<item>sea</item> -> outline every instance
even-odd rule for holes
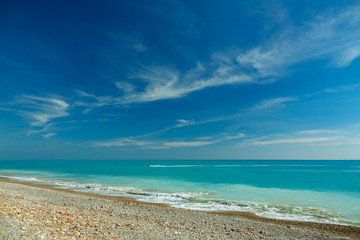
[[[251,212],[257,215],[270,218],[360,226],[360,161],[335,160],[165,160],[28,160],[0,160],[0,177],[69,189],[84,192],[91,192],[105,195],[135,198],[140,201],[156,203],[165,203],[174,207],[204,211],[228,211]]]

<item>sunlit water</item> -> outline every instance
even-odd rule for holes
[[[28,181],[81,191],[97,192],[102,194],[132,197],[142,201],[161,203],[167,203],[175,207],[200,210],[233,211],[249,211],[261,216],[284,219],[345,224],[360,225],[360,161],[275,161],[271,160],[233,161],[212,160],[192,161],[159,161],[149,160],[133,161],[85,160],[67,161],[0,161],[0,175],[6,177],[23,181]]]

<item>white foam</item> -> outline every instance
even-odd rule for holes
[[[16,180],[28,182],[35,182],[41,184],[50,185],[61,188],[69,188],[77,191],[94,192],[106,195],[131,197],[145,202],[160,203],[165,203],[177,208],[183,208],[204,211],[231,211],[252,212],[260,216],[279,219],[331,223],[351,223],[341,215],[331,211],[318,207],[318,208],[302,206],[279,204],[280,205],[270,204],[263,204],[246,201],[234,201],[214,199],[208,197],[215,193],[204,191],[195,191],[191,192],[181,191],[175,192],[147,191],[139,188],[128,186],[109,186],[96,183],[85,183],[70,181],[65,181],[61,179],[49,178],[24,177],[14,176],[1,176]],[[283,197],[288,196],[282,190],[272,189],[263,189],[247,186],[227,186],[233,190],[243,194],[247,194],[252,193],[256,195],[249,195],[249,199],[256,199],[257,193],[261,191],[264,196],[268,196],[271,191],[271,197],[276,191],[278,195],[285,194]],[[304,195],[305,191],[296,191],[292,190],[293,194],[300,194]],[[222,189],[224,186],[219,185]],[[275,202],[280,202],[275,199]]]
[[[330,165],[321,165],[301,164],[293,164],[281,165],[273,164],[275,165],[267,164],[221,164],[217,165],[149,165],[149,167],[158,168],[183,168],[202,167],[325,167]]]
[[[180,168],[184,167],[182,168],[195,167],[206,167],[210,165],[149,165],[149,167],[158,168]]]
[[[29,182],[38,182],[39,180],[39,179],[32,177],[22,177],[12,176],[8,176],[0,175],[2,177],[11,179],[20,181]]]
[[[320,209],[306,207],[294,206],[289,206],[279,207],[259,204],[247,202],[239,203],[241,202],[221,201],[217,200],[202,202],[176,201],[165,197],[158,198],[144,198],[139,200],[148,202],[159,203],[165,203],[169,204],[174,207],[178,208],[182,208],[201,211],[229,211],[248,212],[252,212],[259,216],[277,219],[282,219],[300,221],[320,222],[325,223],[332,223],[341,224],[338,219],[342,217],[341,215],[319,208]]]

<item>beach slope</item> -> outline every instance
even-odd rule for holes
[[[201,212],[174,208],[165,205],[144,203],[132,199],[117,197],[110,197],[93,194],[77,192],[29,183],[18,182],[6,179],[0,179],[0,239],[360,239],[360,227],[348,226],[275,220],[257,217],[252,214]]]

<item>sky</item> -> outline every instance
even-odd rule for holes
[[[311,0],[297,1],[265,0],[190,1],[170,0],[147,1],[137,0],[97,0],[80,1],[2,0],[0,7],[0,159],[360,159],[360,1]]]

